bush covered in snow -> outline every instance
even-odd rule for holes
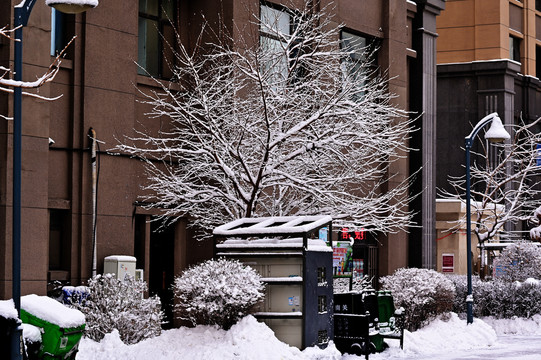
[[[209,325],[216,324],[227,330],[240,319],[249,313],[257,303],[264,298],[264,287],[257,272],[251,268],[235,260],[217,259],[219,260],[209,260],[186,270],[174,280],[174,290],[176,302],[175,309],[179,318],[190,321],[193,325]]]
[[[382,277],[380,281],[384,290],[391,290],[396,307],[404,307],[405,311],[405,326],[411,331],[417,330],[438,315],[452,311],[455,294],[455,287],[452,282],[443,275],[433,270],[413,268],[400,268],[392,275]]]
[[[71,306],[75,307],[84,313],[86,318],[85,335],[92,340],[99,341],[107,334],[117,329],[123,342],[127,344],[133,344],[145,339],[160,335],[163,316],[160,299],[156,296],[145,299],[142,294],[147,290],[146,282],[128,277],[123,281],[119,280],[112,274],[96,275],[88,281],[89,295],[84,303],[74,302]]]
[[[541,286],[537,280],[528,279],[524,282],[508,282],[499,280],[489,281],[481,281],[476,275],[472,279],[472,291],[474,300],[473,307],[474,316],[478,317],[491,316],[496,318],[531,317],[536,314],[541,314]],[[456,295],[453,308],[453,311],[459,314],[466,313],[466,305],[465,300],[467,292],[467,277],[464,275],[455,275],[449,277],[456,286]]]
[[[524,241],[517,241],[508,246],[502,251],[501,255],[494,260],[494,266],[496,270],[495,276],[504,281],[512,282],[513,281],[523,281],[529,278],[541,278],[541,249],[536,244],[536,243]]]

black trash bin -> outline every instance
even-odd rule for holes
[[[362,293],[348,293],[334,294],[334,341],[337,348],[340,352],[352,354],[359,356],[364,354],[366,359],[372,350],[370,342],[370,328],[371,320],[362,298]]]
[[[17,351],[13,345],[13,341],[18,341],[19,343],[20,349],[22,349],[22,328],[20,328],[21,322],[18,318],[16,310],[12,301],[10,299],[5,301],[0,301],[0,349],[2,349],[2,354],[9,354],[10,357],[13,351]]]

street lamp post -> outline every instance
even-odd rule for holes
[[[21,191],[22,163],[21,158],[22,130],[22,88],[15,85],[13,95],[13,184],[12,217],[12,297],[20,319],[21,272]],[[22,0],[19,4],[14,7],[14,27],[15,31],[14,52],[14,80],[17,82],[22,81],[22,74],[23,27],[27,25],[29,17],[36,0]],[[60,11],[71,13],[78,13],[98,5],[98,0],[46,0],[47,5],[55,7]],[[11,340],[11,359],[16,360],[22,359],[24,349],[22,338],[22,329],[20,325],[12,335]]]
[[[472,261],[471,238],[471,192],[470,155],[473,142],[479,131],[488,124],[491,123],[491,127],[485,134],[485,139],[486,139],[493,143],[502,142],[510,138],[509,134],[504,128],[501,120],[496,112],[494,112],[486,116],[478,122],[469,135],[465,137],[466,159],[466,208],[467,242],[467,295],[466,299],[467,311],[467,323],[470,324],[473,322],[473,306],[472,283]]]

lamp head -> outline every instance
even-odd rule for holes
[[[492,120],[490,129],[485,133],[485,139],[493,143],[498,143],[510,139],[510,135],[505,129],[503,125],[501,120],[498,115],[495,115]]]
[[[73,14],[80,13],[95,7],[98,5],[98,0],[45,0],[47,5],[53,7],[57,10],[64,13]]]

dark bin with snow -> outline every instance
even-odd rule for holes
[[[23,323],[30,324],[39,328],[42,335],[42,346],[39,352],[38,357],[42,359],[75,359],[76,352],[85,327],[85,319],[84,314],[77,310],[70,308],[51,298],[45,296],[31,295],[21,297],[21,319]]]
[[[0,300],[0,347],[1,353],[6,355],[11,354],[12,350],[12,337],[16,333],[19,326],[20,322],[16,308],[12,299],[8,300]]]
[[[289,217],[244,218],[222,225],[214,230],[216,256],[239,260],[255,269],[261,276],[266,286],[265,300],[255,317],[265,322],[275,333],[277,338],[301,349],[312,346],[325,347],[333,337],[333,276],[332,271],[333,261],[330,235],[332,231],[332,218],[328,216],[299,216]]]

